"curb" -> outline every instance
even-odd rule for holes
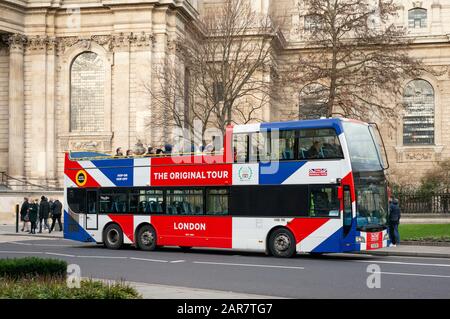
[[[14,233],[0,233],[0,235],[9,236],[19,236],[33,238],[42,238],[59,239],[64,239],[63,235],[59,236],[46,235],[36,234],[32,234]]]
[[[356,252],[353,254],[364,255],[385,256],[390,256],[411,257],[415,257],[434,258],[450,258],[450,254],[442,253],[433,253],[411,252],[396,252],[376,251],[364,251],[360,252]]]

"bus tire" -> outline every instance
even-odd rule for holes
[[[103,237],[105,246],[110,249],[120,249],[123,245],[123,234],[122,230],[119,225],[115,224],[109,224],[104,231],[104,235]]]
[[[138,248],[145,251],[151,251],[156,249],[156,243],[157,239],[155,230],[154,229],[151,225],[144,225],[138,231],[136,240]]]
[[[279,228],[272,232],[269,239],[269,249],[272,255],[276,257],[291,258],[296,252],[296,246],[295,239],[291,231],[285,228]]]

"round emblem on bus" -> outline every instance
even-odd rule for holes
[[[238,172],[239,180],[242,181],[250,181],[252,178],[253,173],[251,168],[247,166],[244,166],[240,168]]]
[[[81,170],[77,172],[75,180],[77,185],[80,186],[84,186],[86,184],[87,180],[87,175],[85,171],[83,170]]]

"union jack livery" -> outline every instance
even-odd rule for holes
[[[221,139],[216,137],[214,150],[208,154],[197,152],[186,154],[179,152],[164,156],[137,156],[130,158],[116,158],[96,153],[67,153],[65,159],[65,196],[64,237],[77,241],[104,243],[108,248],[117,249],[128,243],[144,250],[153,250],[160,246],[203,247],[259,251],[279,257],[289,257],[298,252],[319,253],[345,252],[376,249],[389,246],[386,223],[388,211],[387,190],[382,157],[373,126],[359,121],[337,118],[327,119],[240,125],[227,128],[223,143],[216,143]]]

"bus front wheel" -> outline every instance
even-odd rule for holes
[[[289,230],[284,228],[276,229],[270,236],[269,241],[269,249],[273,256],[278,257],[283,257],[287,258],[291,257],[295,254],[296,250],[296,246],[295,239],[293,235]]]
[[[112,249],[119,249],[122,247],[123,243],[123,233],[120,227],[116,224],[111,224],[105,229],[104,234],[104,243],[107,248]]]
[[[139,229],[137,236],[137,244],[140,249],[148,251],[155,250],[156,246],[156,233],[153,227],[149,225],[145,225]]]

